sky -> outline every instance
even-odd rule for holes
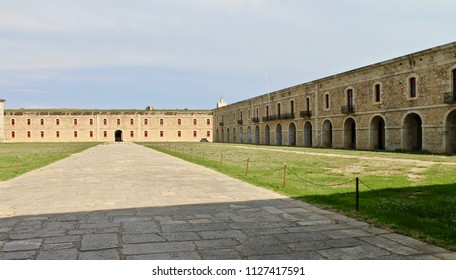
[[[0,99],[6,99],[5,108],[143,109],[149,105],[159,109],[213,109],[221,96],[229,104],[263,94],[455,41],[454,25],[456,16],[456,0],[388,0],[378,1],[346,0],[342,1],[328,0],[310,1],[302,0],[44,0],[0,0]]]

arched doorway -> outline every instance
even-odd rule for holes
[[[122,138],[123,132],[120,130],[116,130],[115,133],[115,142],[122,142],[123,140],[123,136]]]
[[[296,146],[296,127],[294,123],[290,123],[289,128],[288,139],[288,145],[291,146]]]
[[[310,121],[309,121],[305,123],[304,128],[304,146],[307,147],[312,147],[312,125]]]
[[[243,128],[241,127],[239,131],[239,143],[243,144],[244,142]]]
[[[372,119],[370,127],[370,148],[374,150],[385,150],[385,122],[383,118],[379,116],[377,116]]]
[[[282,144],[282,126],[279,124],[278,123],[276,127],[275,140],[275,144],[281,146]]]
[[[225,142],[224,134],[224,130],[222,127],[221,132],[221,142]]]
[[[233,128],[232,137],[232,143],[237,143],[237,139],[235,138],[237,138],[236,129],[237,128]]]
[[[353,118],[349,118],[345,120],[344,129],[344,148],[349,149],[355,149],[356,147],[356,123],[354,119]]]
[[[227,127],[226,140],[225,142],[230,143],[231,142],[230,135],[230,129],[228,128]]]
[[[408,151],[422,151],[422,122],[421,118],[418,114],[414,113],[409,113],[404,120],[403,127],[403,150]]]
[[[322,131],[322,146],[328,148],[332,147],[333,142],[332,137],[332,130],[333,130],[331,121],[327,120],[325,122],[324,120]]]
[[[270,129],[269,125],[266,125],[265,128],[265,143],[266,145],[270,145]]]
[[[247,143],[250,144],[252,143],[252,137],[251,128],[250,125],[247,129]]]
[[[255,129],[255,144],[259,145],[260,143],[260,130],[259,126],[256,126]]]
[[[456,153],[456,110],[454,110],[447,116],[446,123],[447,136],[446,147],[446,152],[448,153],[452,153],[452,154]]]
[[[215,142],[219,142],[219,131],[217,128],[215,138]]]

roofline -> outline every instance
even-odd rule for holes
[[[324,81],[336,78],[356,72],[366,70],[370,68],[374,68],[380,66],[391,64],[409,58],[417,56],[422,55],[444,49],[450,48],[456,46],[456,41],[449,43],[408,54],[391,59],[361,67],[346,71],[336,74],[328,76],[318,79],[306,82],[274,91],[254,97],[247,99],[235,102],[227,105],[228,106],[255,99],[284,91],[291,90],[305,85],[316,84],[320,83]]]

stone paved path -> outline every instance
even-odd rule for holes
[[[208,169],[200,167],[138,145],[126,144],[100,145],[61,161],[0,184],[0,259],[251,259],[456,259],[456,253],[369,225],[338,214],[322,210],[312,206],[248,184]]]

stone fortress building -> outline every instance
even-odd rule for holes
[[[378,150],[426,151],[440,153],[456,153],[456,42],[448,44],[357,69],[273,92],[229,105],[221,104],[214,111],[214,142],[247,143],[255,144]]]
[[[107,142],[116,141],[199,141],[205,137],[208,141],[238,143],[377,150],[427,151],[441,153],[456,153],[456,42],[441,46],[284,89],[228,105],[221,100],[215,110],[154,110],[150,107],[145,110],[101,110],[29,109],[4,110],[4,100],[0,100],[0,141],[5,142],[58,142],[91,141]]]
[[[145,110],[83,110],[49,109],[30,109],[4,110],[4,100],[0,100],[0,135],[2,142],[103,142],[140,141],[145,142],[168,141],[174,142],[183,141],[190,142],[205,139],[212,142],[212,110],[153,110],[150,106]]]

